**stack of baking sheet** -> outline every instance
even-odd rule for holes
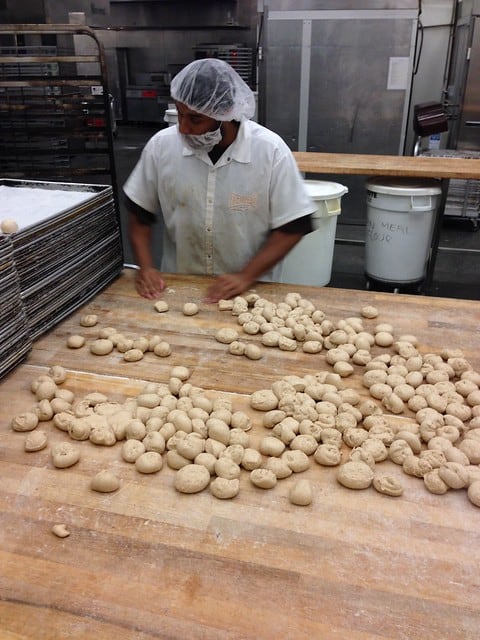
[[[0,234],[0,378],[4,375],[23,359],[30,349],[31,343],[25,311],[21,299],[18,275],[14,263],[12,242],[9,236]]]
[[[83,304],[119,274],[123,266],[123,255],[120,230],[111,186],[29,181],[23,180],[0,180],[0,198],[5,216],[18,222],[19,230],[11,236],[14,258],[31,339],[36,338]]]

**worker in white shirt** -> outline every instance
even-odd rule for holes
[[[136,287],[140,295],[150,299],[157,298],[166,285],[162,273],[199,274],[217,276],[205,296],[205,301],[214,302],[241,294],[259,280],[276,282],[281,278],[282,259],[304,235],[312,230],[310,218],[317,208],[306,192],[302,178],[290,149],[277,134],[250,120],[255,111],[254,93],[228,63],[214,58],[193,61],[174,77],[171,84],[171,94],[178,112],[178,126],[162,129],[148,141],[138,162],[124,186],[129,212],[129,237],[138,267]],[[156,270],[152,249],[152,224],[159,215],[164,219],[164,229],[161,271]]]

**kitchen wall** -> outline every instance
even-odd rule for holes
[[[117,97],[117,102],[121,105],[119,71],[125,75],[127,71],[133,83],[142,72],[177,68],[193,60],[193,47],[202,42],[234,43],[241,42],[255,49],[260,15],[257,10],[263,8],[263,0],[160,0],[156,2],[136,0],[31,0],[27,3],[16,0],[4,0],[0,4],[0,22],[29,22],[68,23],[72,12],[85,14],[85,24],[99,28],[99,36],[105,47],[112,91]],[[421,8],[421,18],[423,42],[418,48],[418,59],[412,86],[411,115],[415,104],[432,101],[441,101],[446,80],[446,68],[451,41],[451,26],[456,0],[422,0],[421,4],[413,0],[404,0],[405,7],[417,6]],[[350,0],[277,0],[277,5],[284,9],[297,10],[314,7],[318,9],[340,9],[357,5]],[[385,8],[401,5],[401,0],[369,0],[368,7]],[[415,140],[410,116],[406,148],[407,153],[413,150]],[[127,59],[129,70],[124,70]]]

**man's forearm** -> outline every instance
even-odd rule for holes
[[[140,268],[146,268],[153,267],[154,265],[151,247],[152,237],[151,227],[139,222],[135,215],[130,213],[128,222],[129,224],[129,237],[131,246],[137,263]]]
[[[242,274],[252,281],[258,280],[262,275],[276,264],[287,255],[292,248],[303,238],[303,233],[295,234],[284,233],[275,229],[267,239],[264,245],[259,251],[245,266],[241,271]]]

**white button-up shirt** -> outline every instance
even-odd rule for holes
[[[191,151],[185,146],[176,126],[161,130],[148,141],[135,168],[124,185],[124,191],[131,200],[151,213],[162,216],[165,224],[161,270],[167,272],[212,275],[239,272],[259,250],[264,243],[270,231],[298,218],[316,212],[316,207],[306,192],[303,180],[290,150],[279,136],[253,121],[245,120],[240,125],[236,139],[214,165],[205,151]],[[281,272],[281,262],[260,278],[267,281],[277,281]]]

